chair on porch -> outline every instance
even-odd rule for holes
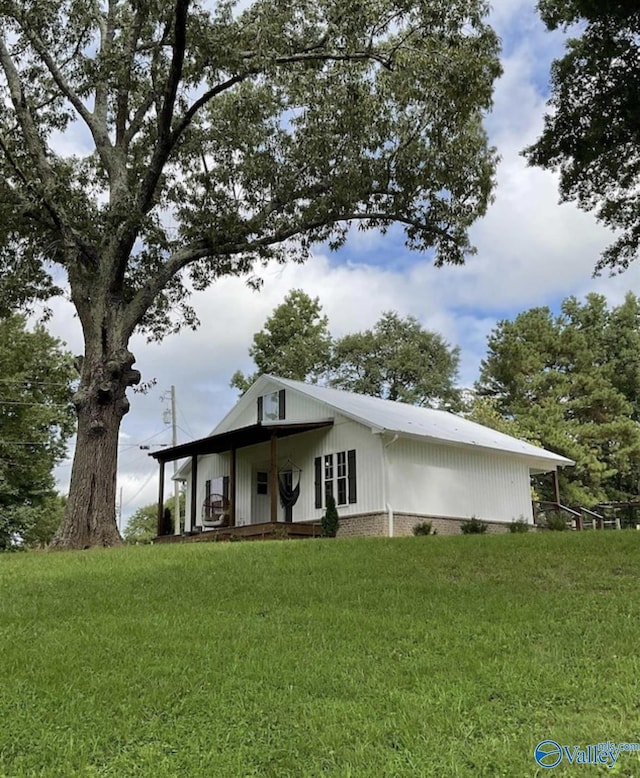
[[[210,528],[225,527],[230,525],[230,500],[223,495],[219,494],[210,494],[204,501],[202,506],[201,519],[203,528]]]

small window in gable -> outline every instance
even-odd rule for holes
[[[279,392],[273,392],[263,396],[263,416],[264,420],[269,421],[278,420],[279,416]]]
[[[258,422],[283,420],[285,417],[285,390],[279,390],[263,395],[258,398]]]

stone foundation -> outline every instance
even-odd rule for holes
[[[461,534],[461,525],[466,519],[455,519],[403,513],[394,513],[393,522],[394,526],[393,533],[395,537],[412,535],[414,526],[423,522],[431,522],[433,531],[440,535]],[[340,518],[338,537],[361,536],[388,536],[388,513],[369,513]],[[487,534],[497,534],[509,532],[509,523],[487,521]]]

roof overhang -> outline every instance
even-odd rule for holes
[[[273,437],[282,438],[333,426],[333,419],[326,419],[317,421],[282,423],[259,423],[200,439],[174,447],[151,453],[152,457],[160,462],[168,462],[190,457],[224,452],[267,442]]]
[[[372,428],[372,433],[418,441],[424,443],[432,443],[437,445],[454,447],[469,451],[473,450],[498,456],[506,456],[520,459],[528,463],[531,475],[542,474],[554,471],[561,467],[575,466],[575,461],[523,441],[531,450],[521,450],[515,449],[507,450],[480,444],[473,441],[458,441],[421,433],[414,433],[403,430],[396,430],[385,428]]]

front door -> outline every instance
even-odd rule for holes
[[[252,501],[252,523],[265,523],[270,521],[270,494],[269,473],[267,469],[262,469],[258,468],[253,470]]]

